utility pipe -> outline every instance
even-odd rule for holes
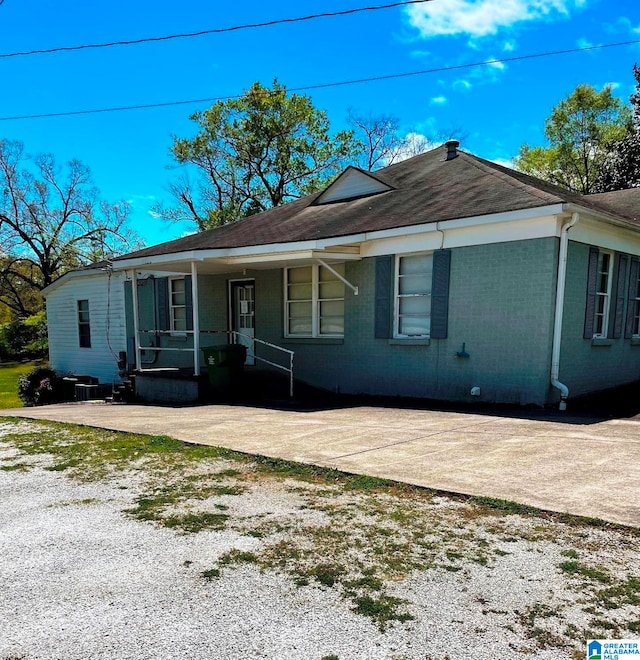
[[[566,385],[558,380],[560,364],[560,354],[564,305],[568,248],[568,232],[580,219],[579,213],[574,212],[569,221],[564,224],[561,230],[557,277],[557,283],[552,351],[551,374],[550,381],[552,385],[560,391],[561,397],[559,411],[565,411],[569,390]]]

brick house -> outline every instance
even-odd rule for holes
[[[566,402],[566,398],[640,380],[640,189],[582,196],[459,150],[456,140],[447,145],[372,173],[349,167],[322,192],[212,230],[153,246],[115,259],[108,271],[81,271],[66,275],[46,290],[52,366],[63,369],[93,348],[80,346],[80,306],[96,340],[107,323],[104,298],[92,302],[89,283],[109,280],[111,303],[123,311],[107,325],[119,328],[110,345],[126,352],[130,369],[144,377],[168,370],[187,370],[195,377],[203,372],[202,348],[231,340],[248,345],[248,363],[255,369],[287,368],[293,357],[295,379],[332,391],[464,401],[476,397],[484,401],[542,405]],[[196,388],[185,393],[186,399],[198,397]]]

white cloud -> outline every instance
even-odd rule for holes
[[[511,39],[504,42],[503,47],[503,51],[506,52],[511,52],[515,51],[516,47],[516,43],[515,40]]]
[[[412,57],[417,58],[426,58],[431,56],[431,55],[430,51],[422,50],[414,50],[410,53]]]
[[[157,199],[155,195],[134,195],[130,197],[132,198],[126,199],[127,203],[131,206],[137,206],[141,204],[145,204],[151,202],[155,202]]]
[[[504,62],[500,61],[499,61],[495,58],[490,58],[486,66],[490,67],[495,70],[501,71],[505,71],[507,67],[507,66]]]
[[[516,168],[515,167],[515,164],[512,159],[497,158],[493,158],[489,160],[491,160],[495,163],[502,166],[512,169]]]
[[[447,98],[443,95],[431,98],[430,103],[432,105],[443,105],[447,103]]]
[[[461,91],[469,91],[473,86],[468,80],[464,79],[456,79],[452,85],[453,89]]]
[[[424,152],[436,146],[427,136],[419,132],[410,132],[405,136],[403,148],[398,150],[394,155],[394,162],[402,161]],[[432,124],[434,120],[430,119],[426,124]]]
[[[640,34],[640,24],[634,27],[630,19],[626,17],[621,17],[616,20],[615,25],[608,25],[611,31],[615,32],[622,31],[626,31],[630,32],[634,34]]]
[[[479,84],[486,83],[494,83],[499,81],[508,68],[504,62],[496,61],[496,57],[490,57],[486,59],[487,64],[475,67],[470,71],[467,77],[472,81]]]
[[[621,83],[619,82],[606,82],[603,87],[610,87],[612,91],[617,89],[621,87]]]
[[[571,10],[579,8],[586,4],[587,0],[449,0],[445,2],[433,2],[407,7],[406,12],[410,25],[418,30],[421,36],[425,38],[440,36],[467,35],[471,37],[481,37],[496,34],[500,29],[507,28],[519,23],[544,20],[548,21],[560,18],[568,18]]]

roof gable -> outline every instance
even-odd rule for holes
[[[145,258],[190,251],[261,246],[352,236],[365,232],[406,228],[416,225],[546,207],[552,205],[569,203],[640,224],[639,213],[624,212],[619,203],[613,208],[597,195],[581,195],[459,150],[456,158],[448,159],[442,147],[383,168],[374,175],[354,167],[349,167],[325,190],[220,227],[174,240],[119,257],[116,261],[137,258]]]
[[[343,201],[393,190],[393,187],[385,183],[370,173],[355,167],[349,165],[316,199],[314,204],[318,205]]]

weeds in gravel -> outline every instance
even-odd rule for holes
[[[28,471],[30,466],[25,463],[12,463],[14,464],[0,466],[0,470],[8,472],[11,471]]]
[[[221,474],[216,472],[214,475],[200,474],[183,477],[182,481],[176,481],[157,488],[135,499],[137,505],[124,511],[138,520],[153,521],[165,527],[179,530],[185,533],[195,533],[205,530],[220,530],[225,528],[229,515],[217,512],[203,511],[175,511],[179,507],[196,500],[200,501],[218,497],[239,495],[246,489],[240,485],[221,485],[214,480]],[[217,503],[215,507],[218,511],[227,509],[225,505]],[[173,512],[167,514],[168,509]]]
[[[166,436],[151,436],[121,433],[51,422],[33,422],[29,424],[30,431],[13,433],[4,436],[3,441],[9,443],[26,455],[48,454],[52,456],[53,462],[49,469],[56,471],[69,471],[74,478],[86,481],[101,479],[118,472],[138,467],[148,470],[160,467],[168,463],[175,464],[179,468],[202,460],[222,458],[233,452],[213,447],[191,446]]]
[[[571,654],[588,637],[640,633],[640,578],[608,560],[593,536],[605,532],[615,533],[617,542],[633,549],[640,534],[596,521],[549,513],[502,500],[444,495],[374,477],[350,475],[333,470],[210,447],[188,445],[166,437],[116,433],[61,424],[21,422],[21,429],[1,439],[21,451],[0,465],[2,471],[34,469],[23,457],[42,453],[51,456],[47,468],[83,482],[134,474],[133,485],[116,485],[132,502],[125,512],[132,517],[184,533],[227,530],[251,544],[250,549],[228,548],[213,566],[199,573],[203,579],[213,580],[241,565],[254,565],[257,569],[283,572],[297,585],[334,590],[347,600],[353,610],[385,630],[393,623],[408,622],[416,615],[411,603],[399,597],[393,585],[430,570],[441,579],[457,582],[464,591],[474,571],[489,571],[524,548],[535,554],[540,544],[557,547],[553,565],[558,576],[573,595],[573,599],[589,618],[589,628],[565,621],[567,602],[535,602],[515,613],[476,601],[482,612],[512,618],[505,630],[535,641],[538,648],[561,648]],[[286,513],[263,511],[247,515],[238,515],[237,502],[259,503],[265,485],[292,501]],[[519,578],[527,586],[528,574]]]
[[[604,571],[594,568],[586,566],[575,560],[569,560],[571,561],[566,561],[559,564],[559,568],[564,572],[571,574],[576,574],[589,579],[603,583],[607,583],[611,581],[610,576]]]
[[[405,604],[406,600],[384,594],[377,598],[372,597],[368,595],[354,597],[354,611],[359,614],[370,617],[379,624],[381,630],[384,631],[388,622],[394,620],[401,622],[405,622],[414,619],[414,616],[406,612],[398,612],[399,606]]]

